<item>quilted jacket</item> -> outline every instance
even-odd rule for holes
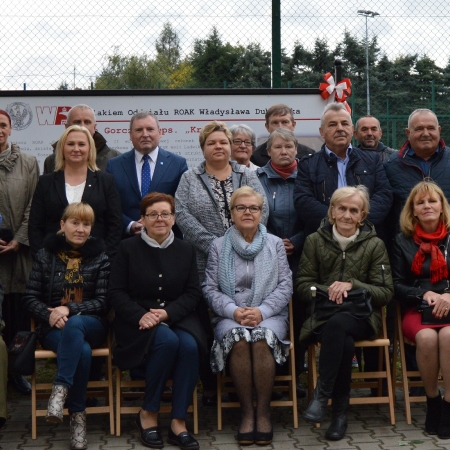
[[[373,337],[377,336],[381,328],[381,308],[391,300],[394,291],[390,265],[388,255],[384,244],[376,235],[374,226],[366,220],[356,240],[348,245],[344,253],[332,236],[332,227],[327,218],[322,221],[318,231],[307,237],[300,262],[295,287],[302,301],[307,303],[309,308],[312,300],[310,287],[315,286],[325,291],[335,281],[352,282],[354,289],[365,288],[371,293],[373,311],[369,319],[374,332]],[[300,335],[301,341],[309,338],[317,327],[324,323],[316,321],[314,314],[311,321],[308,317],[302,328]]]
[[[44,324],[44,334],[51,329],[48,324],[50,313],[46,308],[60,306],[63,295],[64,278],[66,270],[66,265],[57,255],[61,250],[69,248],[64,236],[55,234],[47,237],[44,243],[44,248],[39,251],[33,265],[26,291],[22,299],[23,307],[29,311],[30,315]],[[90,237],[80,249],[82,256],[81,270],[83,278],[83,300],[80,304],[70,302],[66,304],[70,311],[69,317],[78,314],[98,316],[103,317],[107,315],[109,309],[106,295],[110,270],[110,266],[103,242]],[[48,299],[51,282],[50,283],[51,269],[53,256],[55,256],[55,272],[53,282],[51,300]]]

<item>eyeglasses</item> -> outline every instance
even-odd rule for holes
[[[232,142],[234,145],[241,146],[243,142],[245,145],[245,146],[249,147],[253,145],[252,141],[248,140],[242,141],[244,140],[239,139],[236,139],[232,140]]]
[[[154,221],[158,220],[159,217],[164,220],[169,220],[174,214],[172,213],[164,212],[160,214],[155,213],[145,214],[145,217],[149,219],[150,221]]]
[[[255,214],[261,211],[261,207],[256,205],[247,206],[243,205],[237,205],[233,207],[237,212],[242,214],[248,210],[251,214]]]

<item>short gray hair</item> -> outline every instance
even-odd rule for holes
[[[130,124],[130,132],[131,132],[133,124],[136,119],[143,119],[147,117],[152,117],[155,121],[158,128],[159,130],[159,122],[156,116],[152,113],[148,111],[141,111],[137,113],[136,113],[131,117]]]
[[[256,139],[256,135],[254,131],[248,126],[244,124],[237,124],[230,127],[229,129],[234,139],[234,136],[240,133],[242,133],[246,135],[251,139],[253,147],[254,146],[255,146]]]
[[[429,113],[430,113],[435,116],[438,125],[440,124],[436,115],[432,110],[424,108],[420,108],[415,110],[409,115],[407,128],[410,129],[410,125],[413,117],[418,114]]]
[[[71,122],[71,116],[74,110],[76,109],[80,109],[84,110],[86,109],[91,111],[93,115],[94,119],[94,123],[96,121],[95,112],[91,106],[84,104],[77,104],[70,109],[67,115],[67,122],[69,126]]]
[[[333,226],[334,220],[332,217],[332,210],[336,205],[338,203],[356,194],[359,195],[362,200],[363,204],[362,208],[364,213],[361,222],[365,220],[370,210],[370,206],[369,191],[367,187],[363,185],[359,185],[355,186],[345,186],[341,188],[336,189],[332,195],[329,206],[328,211],[328,217],[329,221]]]
[[[366,115],[364,116],[359,118],[356,122],[354,127],[356,132],[358,129],[360,120],[367,118],[372,118],[376,120],[378,124],[378,127],[381,131],[381,125],[379,120],[375,117],[371,115]]]
[[[332,102],[325,106],[324,110],[320,119],[320,127],[323,128],[325,124],[325,120],[324,116],[325,116],[327,112],[331,111],[335,112],[344,111],[350,116],[350,120],[351,120],[351,116],[348,112],[344,104],[339,102]]]
[[[267,142],[267,149],[271,149],[274,138],[279,137],[286,141],[290,142],[294,142],[295,147],[297,150],[298,141],[293,132],[290,130],[283,128],[280,127],[273,131],[270,135]]]

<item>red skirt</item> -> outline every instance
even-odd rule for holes
[[[404,336],[411,341],[415,343],[415,337],[418,332],[423,329],[434,328],[442,328],[450,325],[450,324],[444,324],[428,325],[421,324],[422,316],[421,312],[417,311],[415,307],[413,307],[406,310],[403,316],[402,321],[402,331]]]

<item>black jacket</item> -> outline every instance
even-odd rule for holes
[[[82,200],[93,208],[95,216],[95,221],[91,232],[91,236],[105,240],[108,256],[112,259],[116,252],[122,236],[122,215],[120,199],[112,175],[99,171],[93,172],[87,168],[87,178]],[[32,201],[30,212],[29,225],[28,231],[30,246],[34,255],[43,247],[45,237],[49,234],[55,234],[60,228],[60,221],[64,210],[68,204],[65,188],[64,171],[58,171],[40,176]]]
[[[50,313],[46,308],[61,306],[66,268],[66,264],[58,257],[58,253],[62,250],[71,248],[63,236],[54,234],[47,237],[44,243],[44,247],[38,253],[32,268],[25,293],[22,300],[23,306],[34,318],[43,323],[44,327],[44,333],[50,331],[49,321]],[[107,315],[109,309],[106,296],[110,267],[103,242],[90,237],[80,249],[82,257],[81,273],[83,277],[83,300],[80,304],[70,302],[66,304],[70,311],[69,317],[78,314],[103,317]],[[53,281],[50,280],[53,256],[55,259],[55,271]],[[52,294],[49,300],[50,285],[52,288]]]
[[[391,157],[391,155],[398,152],[399,151],[392,148],[386,146],[383,142],[379,141],[378,145],[376,149],[370,148],[366,148],[362,147],[361,143],[356,147],[362,150],[375,152],[380,155],[381,161],[383,162],[387,160]]]
[[[112,267],[108,295],[115,312],[113,324],[116,341],[114,352],[114,360],[118,367],[124,370],[137,367],[146,359],[154,338],[154,328],[139,331],[139,320],[151,309],[166,309],[170,319],[169,326],[174,325],[189,333],[195,338],[201,354],[207,353],[206,338],[196,310],[201,297],[195,250],[191,244],[176,237],[171,245],[164,249],[151,247],[138,235],[122,241]]]
[[[122,155],[118,150],[112,149],[108,146],[104,137],[96,130],[93,137],[96,147],[96,163],[98,167],[101,171],[105,171],[108,160],[116,157]],[[51,145],[54,149],[52,154],[47,157],[44,162],[44,174],[50,173],[55,170],[55,154],[57,142]]]
[[[336,157],[326,155],[324,145],[320,151],[300,160],[294,192],[294,202],[297,212],[305,225],[305,235],[309,235],[318,229],[322,220],[327,214],[331,196],[338,187],[338,170]],[[347,166],[346,177],[348,187],[363,184],[368,188],[370,197],[370,213],[367,219],[374,224],[378,234],[392,203],[392,192],[379,156],[376,152],[367,152],[354,147],[350,154],[350,160]]]
[[[434,285],[431,284],[430,275],[430,255],[427,255],[423,265],[423,273],[418,276],[412,272],[411,267],[414,257],[420,247],[414,241],[412,237],[406,237],[403,233],[399,233],[396,237],[392,258],[392,267],[395,292],[395,297],[399,300],[402,307],[416,306],[421,302],[421,298],[424,293],[430,290],[440,293],[448,284],[449,280],[442,280]],[[445,256],[447,256],[447,265],[450,272],[450,235],[446,235],[448,236],[439,243],[439,247]]]
[[[389,222],[393,224],[395,234],[399,232],[399,219],[401,211],[411,190],[415,185],[423,180],[426,176],[418,164],[417,159],[407,154],[410,147],[409,141],[407,141],[399,152],[393,155],[384,164],[385,170],[394,195],[392,208]],[[450,201],[450,148],[446,146],[442,139],[439,143],[439,152],[436,158],[431,161],[429,177],[441,187],[448,201]]]
[[[267,152],[267,141],[256,148],[252,155],[250,159],[253,163],[260,167],[265,166],[271,159]],[[301,144],[297,144],[297,160],[307,155],[315,153],[313,149]]]

